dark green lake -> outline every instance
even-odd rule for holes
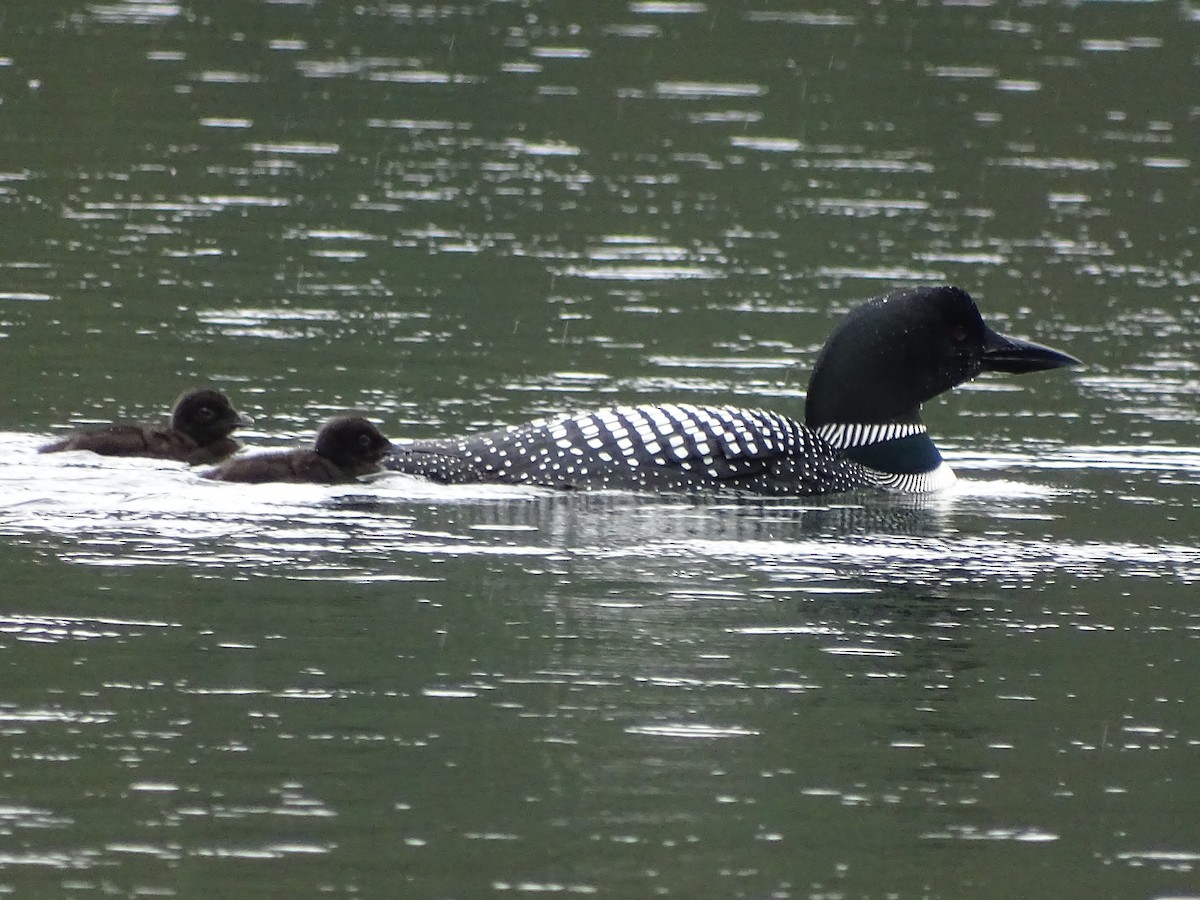
[[[809,898],[1200,898],[1199,514],[1200,282],[1196,245],[1199,11],[1175,2],[470,2],[447,4],[236,2],[11,3],[0,12],[0,530],[0,888],[13,896]],[[925,420],[962,480],[942,495],[779,501],[435,486],[396,476],[342,488],[214,485],[179,464],[33,452],[48,436],[85,422],[162,416],[185,387],[216,384],[256,421],[242,434],[253,448],[301,445],[335,411],[362,410],[394,438],[443,435],[618,402],[740,403],[801,416],[807,374],[829,329],[854,302],[903,284],[961,284],[1000,330],[1063,348],[1087,366],[1043,375],[984,377],[928,405]]]

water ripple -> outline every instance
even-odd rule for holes
[[[483,556],[506,560],[565,559],[619,569],[651,571],[687,560],[692,567],[757,571],[772,585],[818,591],[833,583],[856,589],[863,573],[883,582],[1028,584],[1055,572],[1090,581],[1105,576],[1166,578],[1187,584],[1200,580],[1200,550],[1185,541],[1084,540],[1023,534],[1021,529],[1058,518],[1055,504],[1088,501],[1089,491],[971,476],[970,472],[1069,471],[1095,479],[1111,471],[1200,483],[1200,450],[1174,447],[1056,447],[1025,453],[951,455],[964,477],[953,490],[929,497],[839,498],[829,501],[711,501],[614,493],[574,497],[540,489],[482,485],[441,486],[407,476],[385,475],[366,483],[330,488],[300,485],[260,485],[234,490],[202,479],[178,464],[141,460],[104,460],[86,453],[28,457],[31,436],[8,436],[0,442],[0,533],[59,537],[62,557],[77,564],[126,567],[177,565],[278,574],[299,580],[437,580],[436,570],[396,570],[397,554],[409,559]],[[8,619],[3,629],[30,641],[113,636],[137,622]],[[959,533],[964,518],[983,517],[994,525],[983,533]]]

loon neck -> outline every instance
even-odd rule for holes
[[[926,427],[919,422],[891,422],[881,424],[829,423],[814,427],[815,431],[827,442],[847,457],[875,471],[896,475],[916,475],[933,472],[944,464],[941,454],[929,436]]]

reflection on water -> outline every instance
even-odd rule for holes
[[[852,494],[819,502],[610,493],[576,495],[498,485],[444,486],[390,473],[353,486],[261,485],[233,489],[203,480],[185,466],[149,460],[106,459],[92,454],[32,455],[41,438],[9,434],[0,446],[5,499],[0,527],[7,534],[73,539],[59,550],[63,559],[106,566],[177,564],[268,573],[278,565],[283,577],[396,580],[399,559],[492,555],[502,558],[540,557],[616,577],[669,577],[684,563],[697,574],[732,567],[824,590],[821,582],[852,582],[867,575],[878,583],[965,583],[1026,584],[1056,572],[1084,578],[1132,570],[1190,582],[1199,574],[1200,552],[1186,541],[1143,543],[1133,540],[1076,540],[1044,532],[1069,509],[1108,491],[981,477],[990,470],[1067,471],[1155,479],[1147,492],[1127,498],[1154,507],[1158,484],[1194,483],[1200,473],[1200,453],[1183,448],[1056,448],[1044,453],[950,457],[966,477],[949,491],[932,495]]]

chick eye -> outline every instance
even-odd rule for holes
[[[359,446],[366,448],[370,446],[371,442],[370,436],[366,434],[361,434],[358,439]]]
[[[950,332],[951,340],[955,343],[963,343],[967,338],[967,330],[961,325],[952,328]]]
[[[206,406],[200,408],[198,411],[198,418],[202,420],[207,420],[212,419],[215,415],[215,411],[210,407]]]

